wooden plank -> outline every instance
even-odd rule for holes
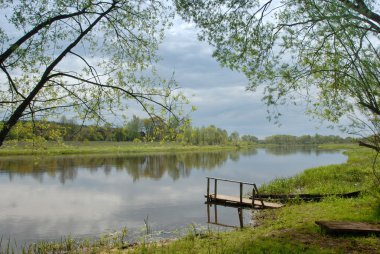
[[[247,206],[252,206],[252,200],[248,198],[242,198],[242,200],[240,203],[240,197],[224,195],[219,194],[215,195],[216,194],[212,194],[208,196],[211,201],[223,201],[228,202],[241,204]],[[266,202],[264,200],[263,205],[264,203],[264,208],[280,208],[284,205],[278,203]],[[254,200],[254,206],[262,207],[262,201],[258,200]]]
[[[380,224],[373,224],[362,222],[339,221],[338,221],[316,221],[315,223],[320,226],[322,230],[326,231],[327,233],[340,234],[375,234],[380,235]]]
[[[229,225],[220,223],[210,222],[209,223],[209,224],[218,225],[218,226],[227,227],[234,228],[238,228],[238,226]]]

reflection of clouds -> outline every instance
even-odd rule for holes
[[[132,202],[134,206],[149,206],[147,207],[156,206],[167,206],[168,203],[172,204],[176,204],[189,201],[190,202],[196,200],[204,194],[204,182],[197,179],[192,180],[184,182],[178,184],[176,183],[161,183],[153,182],[131,186],[127,191],[133,194],[123,198],[125,202]]]
[[[63,189],[58,186],[27,186],[20,184],[3,184],[0,186],[1,198],[1,210],[2,214],[8,214],[17,217],[27,219],[43,219],[52,214],[61,218],[70,218],[74,217],[81,220],[85,220],[89,215],[94,219],[99,219],[112,213],[111,207],[116,207],[120,204],[121,199],[118,195],[110,193],[98,192],[81,188],[69,189]]]
[[[20,183],[4,184],[3,182],[0,187],[1,196],[0,215],[0,234],[6,237],[8,236],[23,241],[42,239],[55,239],[72,234],[76,235],[97,234],[104,232],[113,221],[113,215],[120,207],[122,200],[119,194],[110,192],[99,192],[82,188],[73,188],[65,189],[55,185],[31,185]]]

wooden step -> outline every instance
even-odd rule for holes
[[[337,234],[359,234],[364,235],[373,234],[380,235],[380,224],[374,224],[363,222],[338,221],[316,221],[315,223],[320,226],[320,228],[324,231],[328,233]]]

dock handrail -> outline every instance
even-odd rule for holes
[[[251,183],[233,180],[227,179],[218,178],[214,177],[206,177],[207,179],[207,201],[209,201],[210,195],[210,181],[211,179],[214,180],[214,194],[216,199],[217,193],[217,182],[220,181],[235,183],[239,183],[240,185],[240,203],[242,203],[243,197],[243,185],[249,185],[253,186],[252,189],[252,207],[254,207],[255,194],[258,194],[258,190],[256,185],[255,183]],[[264,203],[262,198],[258,198],[259,202],[260,200],[262,205],[264,208]]]
[[[232,182],[236,183],[240,183],[248,185],[256,185],[253,183],[244,182],[240,181],[227,179],[220,178],[210,177],[206,177],[206,178],[219,180],[221,181]]]

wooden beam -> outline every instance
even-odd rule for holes
[[[315,223],[320,226],[321,229],[327,233],[338,234],[355,234],[364,235],[373,234],[380,235],[380,224],[374,224],[362,222],[340,221],[316,221]]]
[[[247,198],[243,198],[241,203],[240,201],[240,197],[234,196],[223,195],[219,194],[217,195],[211,194],[209,198],[211,203],[221,203],[227,206],[231,205],[232,206],[239,206],[252,207],[252,200]],[[280,208],[284,205],[278,203],[268,202],[264,201],[254,200],[254,208]]]

